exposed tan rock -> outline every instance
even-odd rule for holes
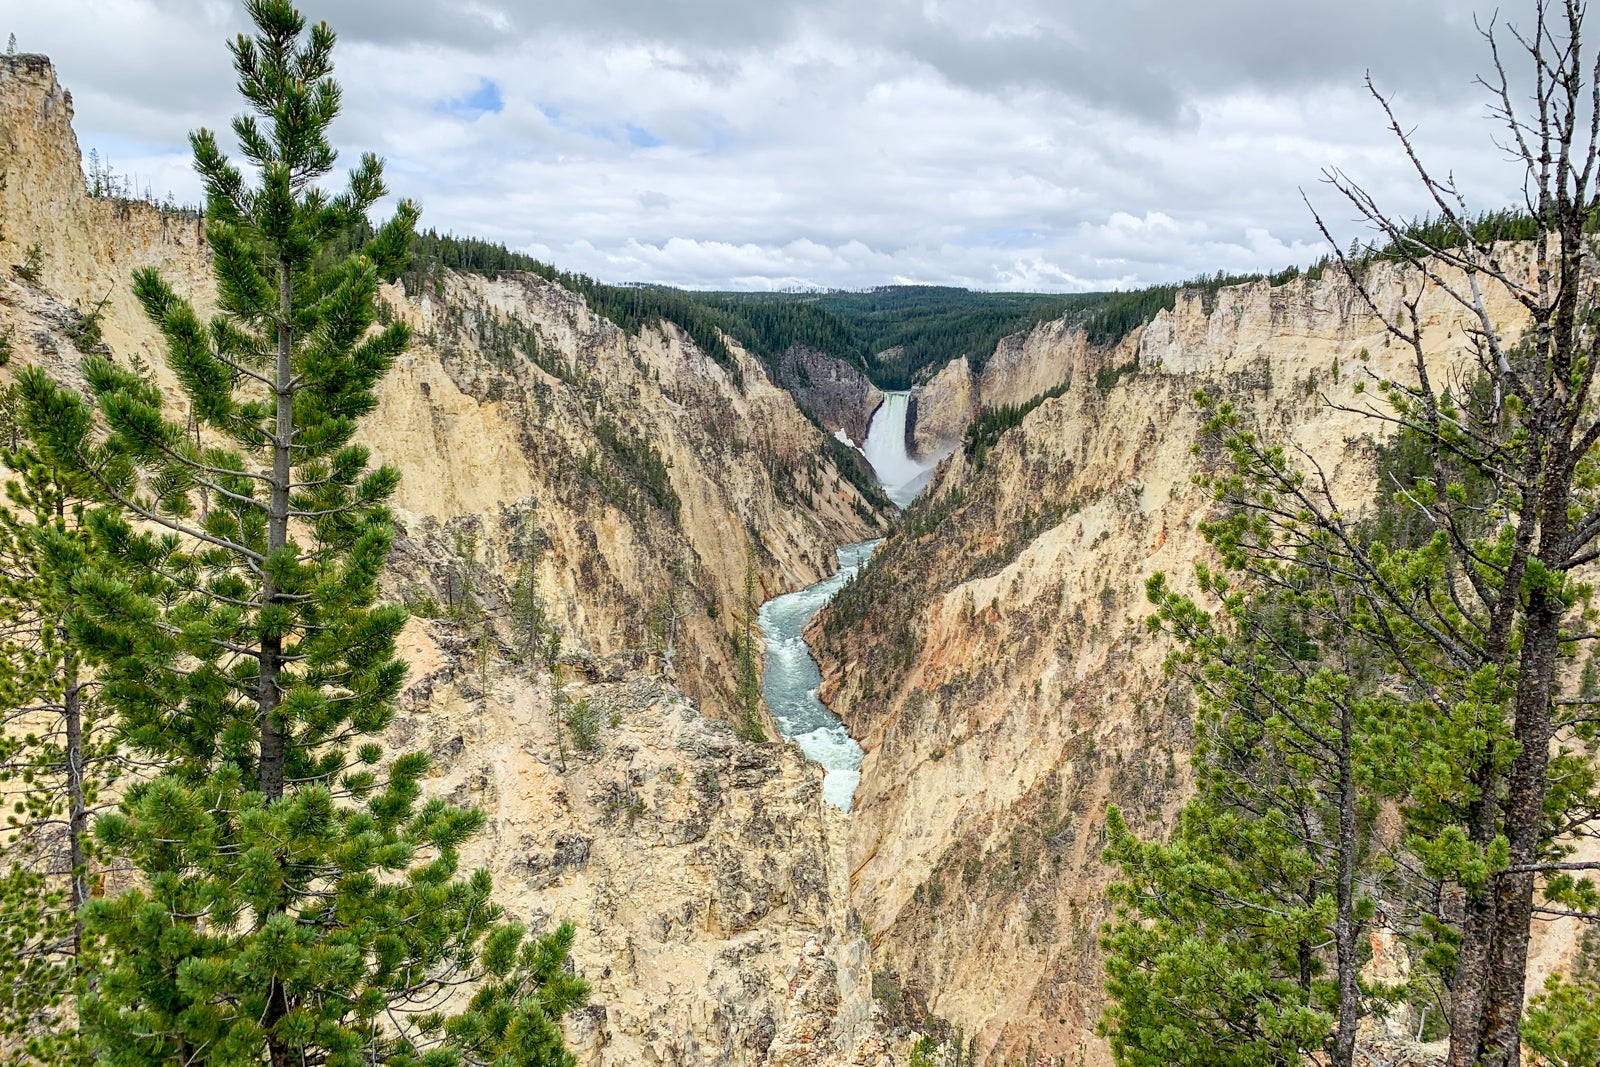
[[[914,391],[908,435],[912,456],[929,457],[946,454],[960,441],[968,423],[982,409],[1022,404],[1070,380],[1074,367],[1082,364],[1088,352],[1084,332],[1063,319],[1044,323],[1002,339],[976,376],[965,356],[944,366],[928,382]]]
[[[1197,528],[1212,502],[1190,479],[1215,457],[1192,452],[1202,420],[1191,394],[1201,388],[1234,401],[1267,433],[1299,442],[1323,466],[1342,498],[1359,507],[1371,492],[1373,423],[1329,405],[1359,406],[1356,386],[1370,368],[1398,376],[1406,358],[1346,282],[1330,277],[1273,288],[1263,283],[1222,290],[1211,305],[1190,293],[1115,352],[1092,356],[1065,339],[1058,346],[1072,385],[1003,437],[978,468],[957,452],[925,502],[814,627],[827,693],[867,752],[850,831],[852,892],[881,966],[892,966],[930,995],[932,1010],[978,1037],[979,1061],[1008,1062],[1031,1054],[1103,1064],[1109,1052],[1092,1031],[1104,999],[1097,930],[1107,917],[1101,852],[1105,805],[1116,802],[1137,831],[1163,832],[1189,789],[1190,696],[1161,672],[1166,643],[1146,633],[1144,582],[1160,570],[1179,588],[1193,591],[1193,565],[1209,551]],[[1442,372],[1466,347],[1464,315],[1448,298],[1431,289],[1422,298],[1430,366]],[[1381,306],[1392,311],[1417,280],[1381,265],[1373,274]],[[1093,379],[1094,361],[1140,368],[1104,392]],[[1490,314],[1513,330],[1521,313],[1504,294],[1490,293]]]
[[[840,852],[846,816],[821,800],[821,770],[792,746],[742,742],[671,687],[629,671],[623,682],[574,682],[566,696],[587,703],[598,725],[594,752],[579,751],[570,730],[558,740],[548,678],[498,664],[483,689],[457,627],[413,619],[401,649],[412,668],[400,715],[386,737],[393,748],[429,750],[436,760],[430,791],[486,810],[491,828],[473,844],[473,857],[496,872],[498,898],[539,930],[567,918],[580,926],[573,959],[594,988],[593,1003],[568,1027],[574,1048],[587,1064],[836,1063],[869,1030],[867,948],[850,915]]]
[[[961,357],[945,365],[924,385],[913,390],[907,413],[907,452],[915,458],[925,458],[943,454],[960,440],[968,424],[980,408],[979,394],[967,358]]]

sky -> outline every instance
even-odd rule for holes
[[[301,0],[302,11],[339,32],[335,61],[346,104],[332,137],[346,163],[371,149],[387,159],[390,188],[422,203],[424,227],[489,238],[600,280],[657,282],[696,288],[766,289],[924,283],[1035,291],[1099,290],[1308,263],[1326,250],[1302,193],[1325,215],[1341,244],[1361,232],[1322,174],[1341,167],[1399,215],[1423,211],[1422,191],[1363,81],[1369,72],[1439,173],[1453,173],[1475,207],[1500,208],[1519,196],[1521,176],[1497,148],[1486,92],[1473,82],[1489,61],[1466,0],[586,0]],[[242,5],[228,0],[0,0],[0,29],[15,33],[19,51],[49,54],[74,98],[79,143],[159,195],[199,201],[185,137],[196,126],[224,130],[240,107],[225,42],[247,27]],[[1516,25],[1529,2],[1508,0],[1499,17]]]

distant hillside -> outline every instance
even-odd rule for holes
[[[694,293],[695,299],[727,315],[740,342],[770,360],[793,344],[802,343],[859,366],[877,386],[887,389],[905,388],[963,354],[980,369],[1000,339],[1096,302],[1103,294],[1070,295],[973,291],[950,286],[883,286],[863,291],[832,291],[809,293]]]
[[[1172,304],[1178,291],[1195,288],[1211,293],[1224,286],[1257,280],[1267,275],[1217,275],[1130,291],[1060,294],[976,291],[949,286],[899,285],[869,289],[779,293],[695,291],[657,285],[614,285],[562,270],[499,243],[429,231],[419,235],[404,280],[413,296],[448,269],[494,277],[505,271],[526,271],[554,281],[583,296],[591,309],[631,333],[656,321],[672,321],[716,361],[736,374],[736,361],[722,337],[727,334],[773,369],[791,346],[803,345],[855,365],[880,389],[902,389],[923,380],[949,362],[965,355],[978,373],[1002,338],[1068,315],[1083,324],[1093,344],[1110,346]],[[371,235],[356,231],[341,248],[361,245]],[[1277,283],[1300,272],[1292,268],[1272,278]]]

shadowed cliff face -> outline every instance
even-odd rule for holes
[[[855,366],[798,343],[785,351],[779,362],[776,381],[792,394],[802,409],[810,413],[830,432],[842,432],[858,447],[866,438],[870,420],[883,395]]]
[[[669,324],[631,336],[591,313],[578,296],[534,276],[485,277],[444,273],[416,292],[385,286],[387,313],[411,322],[417,341],[382,385],[378,410],[363,423],[361,440],[404,473],[394,504],[401,524],[384,591],[414,609],[401,649],[412,669],[390,744],[434,754],[433,792],[484,807],[491,820],[476,856],[493,870],[513,913],[539,927],[569,917],[580,925],[575,962],[596,989],[595,1003],[571,1024],[582,1063],[876,1063],[882,1045],[859,1044],[869,1034],[865,944],[849,912],[840,814],[821,801],[821,770],[789,746],[739,743],[721,722],[732,702],[731,636],[748,557],[759,569],[757,597],[807,585],[833,571],[836,546],[874,536],[882,519],[834,468],[830,442],[742,352],[743,388]],[[101,307],[102,352],[120,360],[142,359],[172,401],[180,401],[157,337],[131,295],[132,271],[153,264],[207,315],[214,293],[202,227],[196,217],[86,197],[69,101],[43,57],[0,57],[0,328],[12,340],[12,364],[36,364],[77,385],[83,313]],[[578,727],[553,706],[553,684],[509,616],[510,585],[528,575],[552,624],[562,633],[569,701],[589,700]],[[38,246],[37,281],[12,272]]]
[[[1092,353],[1077,344],[1064,369],[1072,384],[1060,398],[1044,402],[975,464],[958,451],[862,573],[813,624],[826,695],[866,751],[850,832],[851,891],[880,967],[892,967],[946,1019],[978,1038],[979,1059],[997,1063],[1052,1054],[1058,1063],[1108,1063],[1109,1052],[1091,1031],[1104,1001],[1098,938],[1107,872],[1100,859],[1106,803],[1115,801],[1141,833],[1162,833],[1190,788],[1191,696],[1162,673],[1166,643],[1145,631],[1145,581],[1158,570],[1192,593],[1194,564],[1210,553],[1197,529],[1212,503],[1190,478],[1218,458],[1197,444],[1201,420],[1191,396],[1198,389],[1232,400],[1274,438],[1293,439],[1314,454],[1346,501],[1371,499],[1373,423],[1329,404],[1359,405],[1356,385],[1371,367],[1399,377],[1407,359],[1348,284],[1331,278],[1270,289],[1265,283],[1221,291],[1212,308],[1190,294],[1113,352]],[[1439,371],[1466,349],[1465,324],[1457,306],[1432,290],[1421,300],[1431,362]],[[1387,267],[1374,267],[1380,299],[1391,310],[1414,280]],[[1521,313],[1503,294],[1489,294],[1491,315],[1514,330]],[[1138,371],[1111,383],[1095,370],[1134,363]]]

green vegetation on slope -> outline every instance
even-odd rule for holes
[[[723,337],[723,332],[732,333],[731,323],[688,291],[659,286],[609,285],[582,274],[564,272],[533,257],[510,250],[503,244],[472,237],[460,237],[430,229],[417,235],[408,265],[398,273],[409,295],[414,296],[438,284],[445,270],[495,277],[506,271],[530,272],[558,284],[583,297],[592,310],[633,335],[648,326],[670,321],[688,335],[696,345],[740,381],[738,364]],[[370,227],[358,223],[329,252],[338,256],[363,246],[371,237]]]
[[[1064,315],[1085,297],[1041,294],[978,292],[952,287],[903,285],[880,287],[860,292],[838,291],[815,293],[711,293],[700,297],[738,321],[735,336],[769,362],[794,343],[806,344],[858,366],[881,389],[904,389],[956,358],[966,356],[979,371],[1002,338]]]

